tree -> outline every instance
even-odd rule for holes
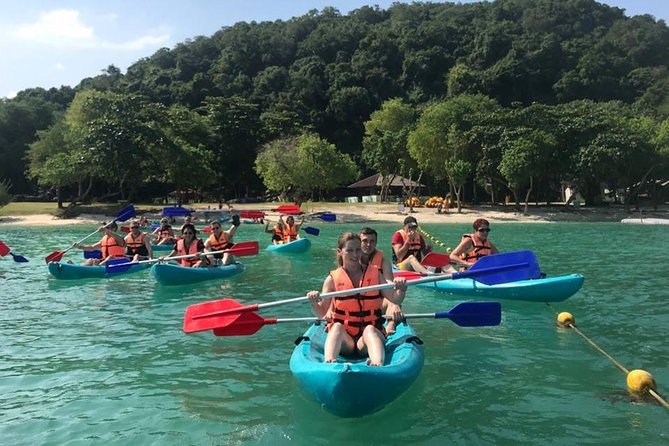
[[[9,182],[6,180],[2,180],[4,181],[0,181],[0,208],[5,206],[11,202],[13,197],[12,196],[9,192],[10,186]]]

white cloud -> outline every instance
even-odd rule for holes
[[[65,70],[65,65],[61,63],[57,63],[52,66],[53,70],[57,72],[61,72]]]
[[[94,27],[88,25],[82,21],[79,10],[60,9],[42,13],[34,23],[21,24],[14,28],[12,35],[17,40],[51,47],[73,49],[101,49],[121,51],[136,51],[159,46],[167,44],[170,40],[170,33],[163,30],[155,33],[142,36],[123,42],[115,42],[102,39],[97,36]],[[119,17],[114,14],[109,14],[103,17],[107,23],[116,22]]]

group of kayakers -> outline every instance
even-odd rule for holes
[[[264,232],[272,234],[271,242],[275,245],[288,243],[300,238],[299,234],[299,230],[304,222],[304,215],[302,215],[299,223],[296,223],[293,216],[289,215],[284,222],[283,216],[280,216],[278,220],[271,229],[269,226],[271,222],[267,221]]]
[[[181,236],[176,236],[169,222],[166,218],[161,219],[160,225],[151,235],[141,231],[141,225],[139,220],[133,220],[130,225],[130,231],[125,237],[117,233],[119,225],[115,222],[101,226],[97,231],[105,233],[97,243],[90,245],[75,244],[72,246],[86,251],[101,250],[100,258],[86,260],[82,265],[103,265],[111,259],[125,259],[135,262],[154,258],[152,242],[158,245],[174,245],[169,255],[158,257],[160,261],[167,257],[180,256],[189,256],[178,260],[182,266],[191,267],[205,267],[230,264],[234,262],[234,257],[228,253],[220,252],[230,248],[234,245],[233,238],[237,228],[240,224],[239,215],[234,214],[232,218],[232,226],[223,232],[220,221],[212,221],[210,225],[211,233],[205,242],[197,237],[198,232],[188,216],[181,228]]]
[[[376,250],[377,232],[370,228],[363,228],[359,234],[348,232],[341,234],[337,243],[337,268],[331,271],[324,281],[320,292],[315,290],[308,293],[314,314],[326,321],[327,338],[324,347],[324,361],[335,362],[339,354],[368,357],[368,365],[379,366],[384,364],[385,346],[385,337],[394,331],[395,322],[404,318],[400,307],[407,289],[405,277],[393,277],[393,266],[380,250]],[[420,233],[414,216],[406,216],[402,228],[394,233],[391,241],[392,249],[392,262],[396,268],[425,274],[448,273],[457,271],[448,262],[437,270],[425,268],[420,262],[431,250]],[[480,257],[497,253],[497,249],[488,239],[490,225],[487,220],[480,218],[473,222],[474,233],[463,235],[461,242],[449,256],[450,263],[460,269],[470,268]],[[393,287],[379,291],[365,292],[350,296],[322,298],[321,294],[376,285],[393,282]]]

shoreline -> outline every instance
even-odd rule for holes
[[[399,212],[397,204],[375,203],[362,203],[356,204],[308,202],[302,204],[302,210],[308,217],[307,220],[319,220],[317,216],[308,215],[319,213],[335,213],[337,223],[385,222],[390,223],[401,223],[407,215],[412,215],[421,223],[435,224],[442,223],[471,223],[478,218],[485,218],[492,224],[515,223],[591,222],[619,222],[625,218],[639,218],[639,212],[626,212],[621,208],[613,207],[566,209],[561,206],[552,206],[530,207],[530,213],[526,215],[517,211],[511,206],[504,208],[488,206],[480,206],[463,208],[461,214],[455,209],[449,209],[447,213],[437,214],[435,208],[416,208],[409,214],[407,207],[404,213]],[[96,225],[104,221],[110,221],[115,217],[99,214],[84,214],[72,219],[60,219],[48,214],[36,214],[34,215],[12,215],[0,217],[0,227],[5,225],[42,226],[60,226],[74,224]],[[669,218],[669,208],[662,206],[657,211],[643,211],[643,218]],[[233,210],[257,210],[277,205],[276,204],[233,204]],[[218,213],[216,209],[202,207],[206,204],[189,205],[196,210],[196,220],[202,220],[205,213]],[[278,218],[279,214],[271,211],[265,211],[269,220]],[[159,219],[159,214],[145,214],[148,218]]]

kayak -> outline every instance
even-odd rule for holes
[[[171,263],[155,263],[151,269],[152,274],[159,284],[164,285],[182,285],[195,283],[214,279],[218,279],[232,276],[242,272],[245,268],[243,264],[239,263],[234,263],[227,265],[203,268],[193,268]]]
[[[621,223],[628,224],[641,224],[660,225],[664,225],[669,224],[669,219],[659,218],[626,218],[621,220]]]
[[[339,357],[337,363],[325,363],[323,353],[326,334],[323,324],[314,324],[307,330],[294,350],[290,360],[290,370],[303,390],[329,412],[342,417],[358,417],[378,411],[404,393],[418,377],[424,362],[424,355],[422,343],[408,324],[402,323],[397,326],[396,333],[389,336],[386,342],[385,364],[380,367],[366,365],[366,358],[351,359]]]
[[[418,287],[426,288],[456,296],[460,296],[491,299],[503,299],[540,302],[557,302],[564,301],[580,290],[584,282],[584,276],[580,274],[570,274],[557,276],[510,282],[492,285],[487,285],[470,278],[463,278],[453,280],[449,279],[433,282],[417,284]]]
[[[301,238],[287,243],[275,245],[274,244],[270,245],[265,249],[268,251],[274,252],[291,253],[298,253],[307,251],[311,245],[310,239],[305,238]]]
[[[152,250],[155,252],[171,252],[174,248],[175,244],[164,244],[160,245],[156,244],[151,244]]]
[[[129,268],[125,269],[121,272],[118,272],[107,274],[105,266],[94,265],[88,266],[58,262],[50,262],[48,265],[48,269],[50,274],[57,279],[62,280],[73,280],[91,278],[108,278],[131,273],[143,270],[149,268],[151,264],[132,264]]]

